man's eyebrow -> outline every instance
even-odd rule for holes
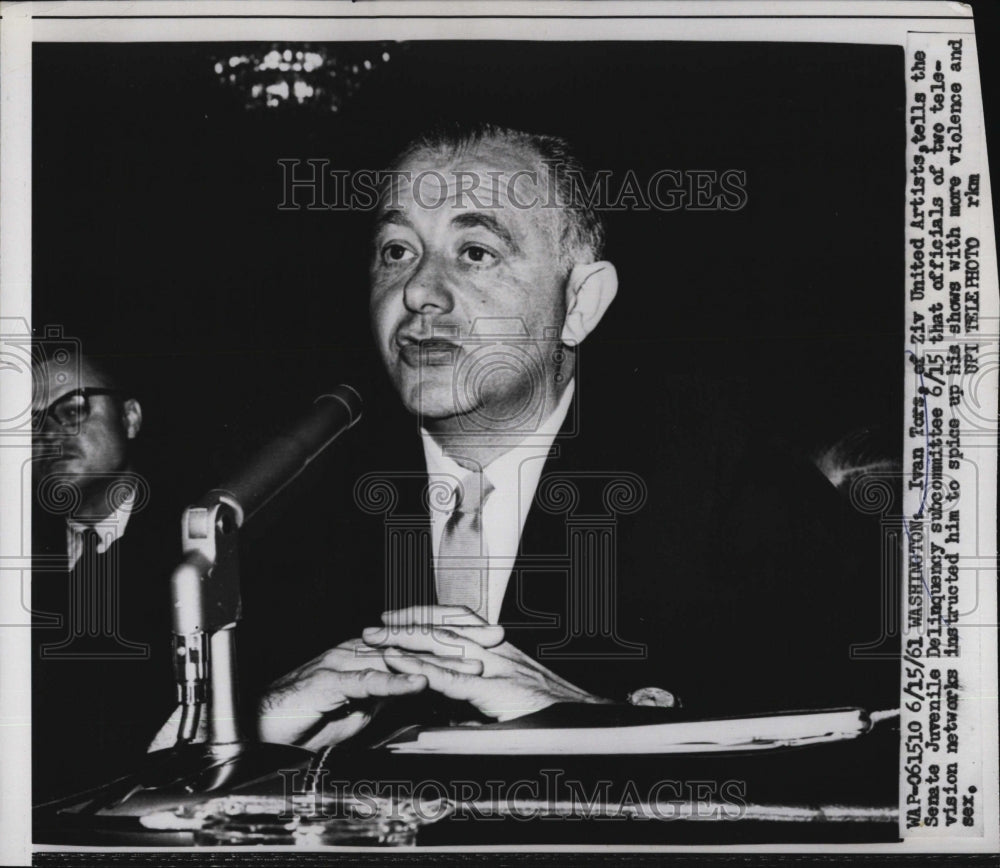
[[[397,209],[389,209],[381,212],[375,220],[372,232],[376,232],[384,226],[389,225],[395,225],[410,226],[411,224],[402,211]]]
[[[455,216],[451,221],[451,225],[458,228],[470,228],[481,227],[497,236],[510,248],[516,252],[520,252],[520,248],[510,231],[491,215],[479,212],[470,211]]]

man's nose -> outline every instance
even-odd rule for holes
[[[50,416],[46,416],[39,427],[35,430],[35,434],[32,439],[32,450],[35,457],[47,461],[60,454],[62,447],[66,444],[67,434],[65,428],[54,421]]]
[[[415,313],[448,313],[454,308],[453,294],[449,288],[445,264],[438,255],[426,255],[407,282],[404,289],[404,303],[407,309]]]
[[[62,437],[67,434],[66,430],[51,414],[46,413],[40,426],[39,433],[49,439],[53,437]]]

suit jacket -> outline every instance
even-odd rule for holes
[[[621,701],[638,687],[657,686],[676,694],[689,710],[719,713],[849,705],[888,707],[898,700],[898,667],[891,634],[876,659],[858,657],[861,646],[879,645],[887,610],[879,521],[851,510],[813,466],[755,435],[739,398],[715,385],[629,373],[581,388],[542,473],[501,610],[508,640],[564,678],[598,695]],[[368,402],[367,417],[327,454],[316,474],[292,486],[259,526],[247,529],[242,657],[247,688],[257,692],[270,680],[376,623],[382,611],[434,600],[430,535],[425,498],[426,471],[416,420],[397,410],[394,397]]]
[[[84,575],[82,562],[67,570],[64,515],[54,516],[36,506],[33,518],[33,628],[32,632],[33,800],[35,804],[97,785],[134,770],[176,702],[172,679],[168,579],[180,556],[180,510],[162,487],[154,487],[131,515],[124,533]]]

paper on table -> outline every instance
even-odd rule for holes
[[[458,726],[422,729],[412,728],[399,733],[385,744],[385,748],[396,753],[479,754],[671,754],[772,749],[853,739],[871,729],[871,721],[866,711],[854,708],[817,711],[680,721],[635,725],[541,728],[536,727],[518,728],[509,724],[498,726]]]

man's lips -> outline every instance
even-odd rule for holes
[[[45,458],[44,460],[49,466],[57,464],[66,463],[80,459],[81,455],[76,452],[63,452],[62,454],[54,455]]]
[[[461,349],[461,345],[439,337],[422,337],[404,333],[396,335],[395,342],[400,356],[405,363],[414,367],[452,365]]]
[[[67,448],[66,446],[62,446],[58,454],[54,457],[61,458],[75,458],[80,457],[82,453],[77,448]]]

